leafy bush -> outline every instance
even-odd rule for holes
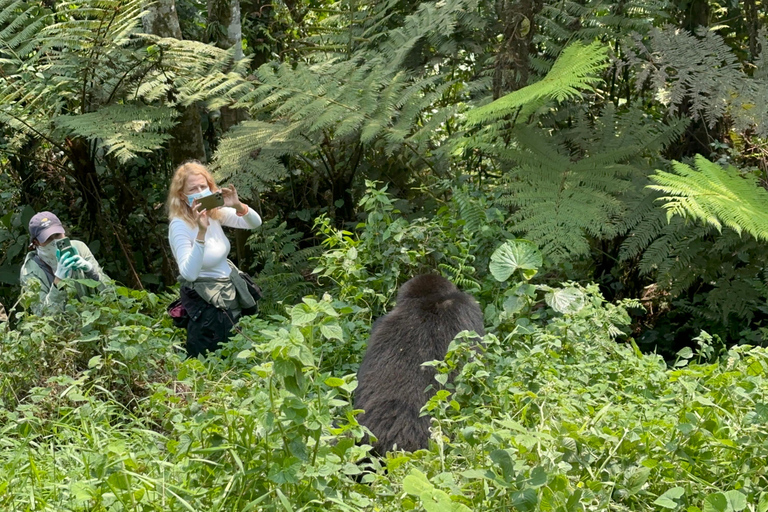
[[[136,400],[146,395],[149,383],[165,378],[169,369],[165,363],[176,358],[173,342],[179,343],[179,339],[162,307],[170,300],[147,292],[109,286],[101,293],[75,300],[74,287],[68,286],[70,296],[65,311],[55,315],[40,317],[23,312],[18,314],[19,322],[16,330],[6,330],[0,349],[2,381],[0,385],[0,400],[9,405],[24,401],[29,390],[46,385],[50,379],[65,375],[85,379],[97,394],[102,393],[124,405],[135,404]],[[96,282],[80,279],[81,284],[93,286]],[[25,302],[33,299],[23,296]]]
[[[0,367],[4,380],[0,419],[0,508],[10,510],[104,511],[113,510],[331,510],[487,510],[491,511],[672,510],[762,511],[768,507],[768,479],[763,462],[767,453],[768,350],[743,346],[722,350],[706,333],[697,338],[698,350],[682,350],[670,368],[659,355],[643,355],[627,333],[630,321],[626,308],[638,303],[607,304],[595,285],[533,283],[542,258],[528,241],[508,240],[489,256],[490,272],[477,275],[490,332],[478,350],[460,333],[443,361],[435,361],[438,382],[448,384],[425,405],[433,419],[431,449],[368,460],[370,446],[356,444],[364,435],[351,404],[356,372],[370,326],[370,310],[360,297],[377,299],[382,309],[388,309],[390,296],[378,297],[356,285],[397,279],[419,247],[417,234],[440,232],[434,221],[399,224],[391,233],[402,234],[403,248],[388,255],[391,265],[372,252],[382,238],[368,226],[377,226],[374,218],[357,237],[342,233],[321,260],[337,285],[321,297],[307,297],[279,314],[243,319],[238,335],[220,351],[206,358],[183,360],[175,353],[179,335],[162,311],[169,298],[121,289],[69,305],[64,315],[45,319],[21,315],[18,331],[2,330]],[[360,261],[383,264],[362,267]]]

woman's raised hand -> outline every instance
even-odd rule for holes
[[[239,199],[238,194],[233,184],[230,184],[229,186],[221,188],[223,196],[224,202],[224,206],[235,208],[239,213],[242,208],[242,204]]]
[[[192,204],[192,211],[199,228],[200,232],[205,233],[210,225],[210,221],[208,215],[208,211],[198,209],[201,207],[198,200],[195,199]]]

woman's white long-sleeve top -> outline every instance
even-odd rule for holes
[[[230,243],[223,231],[222,226],[244,229],[255,229],[262,224],[261,218],[253,209],[249,208],[247,213],[241,217],[237,216],[235,208],[223,207],[218,210],[222,212],[221,220],[210,219],[210,224],[206,232],[204,245],[195,241],[199,230],[197,225],[191,226],[180,218],[175,218],[170,221],[169,228],[169,241],[182,278],[188,281],[194,281],[200,277],[210,277],[214,278],[229,277],[231,270],[227,262],[227,257],[231,248]]]

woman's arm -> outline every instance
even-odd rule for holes
[[[169,241],[182,278],[188,281],[195,281],[198,277],[203,265],[204,244],[196,240],[197,232],[196,228],[190,228],[182,219],[175,219],[171,221],[169,228]]]
[[[224,206],[220,210],[222,214],[221,224],[230,227],[244,229],[254,229],[260,226],[262,222],[260,216],[254,211],[240,201],[235,186],[232,184],[221,189],[224,199]]]
[[[229,227],[243,229],[254,229],[262,225],[262,220],[257,212],[243,204],[242,206],[248,210],[243,216],[238,216],[236,209],[229,207],[224,207],[220,208],[222,215],[221,224]]]

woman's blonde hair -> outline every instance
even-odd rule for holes
[[[213,192],[219,190],[212,176],[205,165],[196,160],[191,160],[183,163],[177,168],[172,179],[168,195],[167,202],[168,216],[169,220],[176,218],[181,218],[191,226],[195,226],[197,223],[191,208],[188,204],[186,195],[184,191],[187,180],[190,176],[200,175],[206,179],[209,189]],[[220,220],[222,214],[218,209],[209,211],[209,217],[218,220]]]

